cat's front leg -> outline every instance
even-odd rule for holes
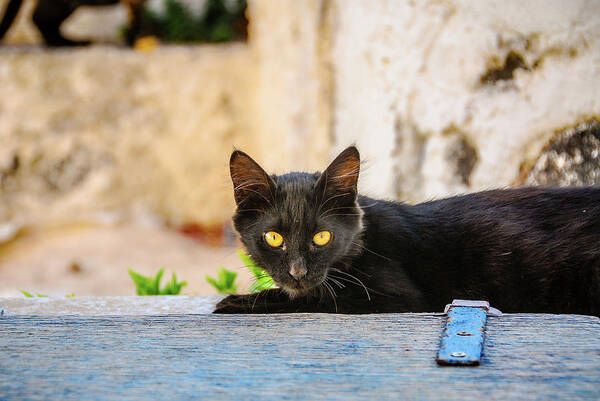
[[[224,314],[279,313],[290,313],[299,312],[297,302],[292,301],[287,294],[280,289],[270,289],[253,294],[241,295],[229,295],[217,304],[215,311],[212,313]]]

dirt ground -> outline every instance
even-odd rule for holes
[[[135,287],[128,273],[129,268],[145,275],[153,275],[161,268],[165,268],[162,284],[171,279],[171,273],[176,273],[178,280],[186,280],[189,284],[181,290],[183,294],[216,294],[216,290],[205,281],[205,274],[216,276],[218,268],[222,266],[237,273],[238,292],[244,292],[252,282],[251,275],[237,256],[237,247],[211,247],[195,241],[176,232],[154,227],[124,226],[111,227],[78,225],[41,230],[29,231],[8,243],[0,244],[0,297],[23,296],[20,290],[54,296],[62,296],[73,293],[77,295],[135,295]]]

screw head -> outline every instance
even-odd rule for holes
[[[458,358],[462,358],[466,357],[466,353],[462,352],[454,352],[450,354],[450,356]]]

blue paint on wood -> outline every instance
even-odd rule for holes
[[[485,309],[476,307],[462,307],[452,306],[447,313],[447,321],[442,336],[437,358],[438,365],[447,365],[476,366],[480,363],[482,353],[485,329],[487,318],[487,312]]]
[[[600,400],[600,320],[595,317],[571,315],[505,315],[501,318],[489,317],[486,330],[486,347],[481,366],[476,369],[442,369],[433,361],[439,347],[439,335],[445,324],[445,317],[431,314],[383,314],[379,315],[275,314],[271,315],[59,316],[6,315],[0,319],[0,401],[45,400],[67,401],[158,400],[185,401],[197,399],[222,400],[391,400],[479,400],[493,398],[525,400]]]

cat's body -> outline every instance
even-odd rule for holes
[[[251,295],[231,296],[222,301],[216,310],[222,313],[310,312],[368,313],[385,312],[439,312],[454,299],[488,300],[491,305],[505,312],[574,313],[600,315],[600,188],[578,188],[548,189],[530,188],[488,191],[410,206],[400,203],[371,199],[354,193],[337,197],[341,203],[323,205],[324,196],[318,196],[320,178],[328,174],[330,178],[346,177],[329,195],[336,202],[335,193],[346,194],[356,188],[356,181],[348,181],[348,177],[358,178],[358,154],[353,147],[336,166],[337,158],[323,175],[295,173],[271,178],[273,187],[263,194],[268,202],[249,192],[244,195],[253,197],[253,209],[260,210],[261,199],[265,209],[253,215],[237,212],[234,222],[249,252],[283,288]],[[325,229],[332,231],[331,250],[334,254],[325,262],[313,259],[314,245],[305,245],[313,232]],[[254,240],[263,230],[280,230],[284,240],[289,237],[290,249],[273,249]],[[286,267],[298,263],[286,259],[286,254],[304,243],[294,258],[304,257],[306,275],[297,280],[286,276]],[[311,282],[297,291],[287,287],[303,280]],[[338,241],[346,241],[348,246],[337,249],[336,232]],[[235,199],[244,206],[243,194]],[[299,240],[293,236],[305,229]],[[250,224],[261,227],[255,232]],[[351,205],[353,195],[358,205]],[[317,252],[328,252],[320,247]]]

